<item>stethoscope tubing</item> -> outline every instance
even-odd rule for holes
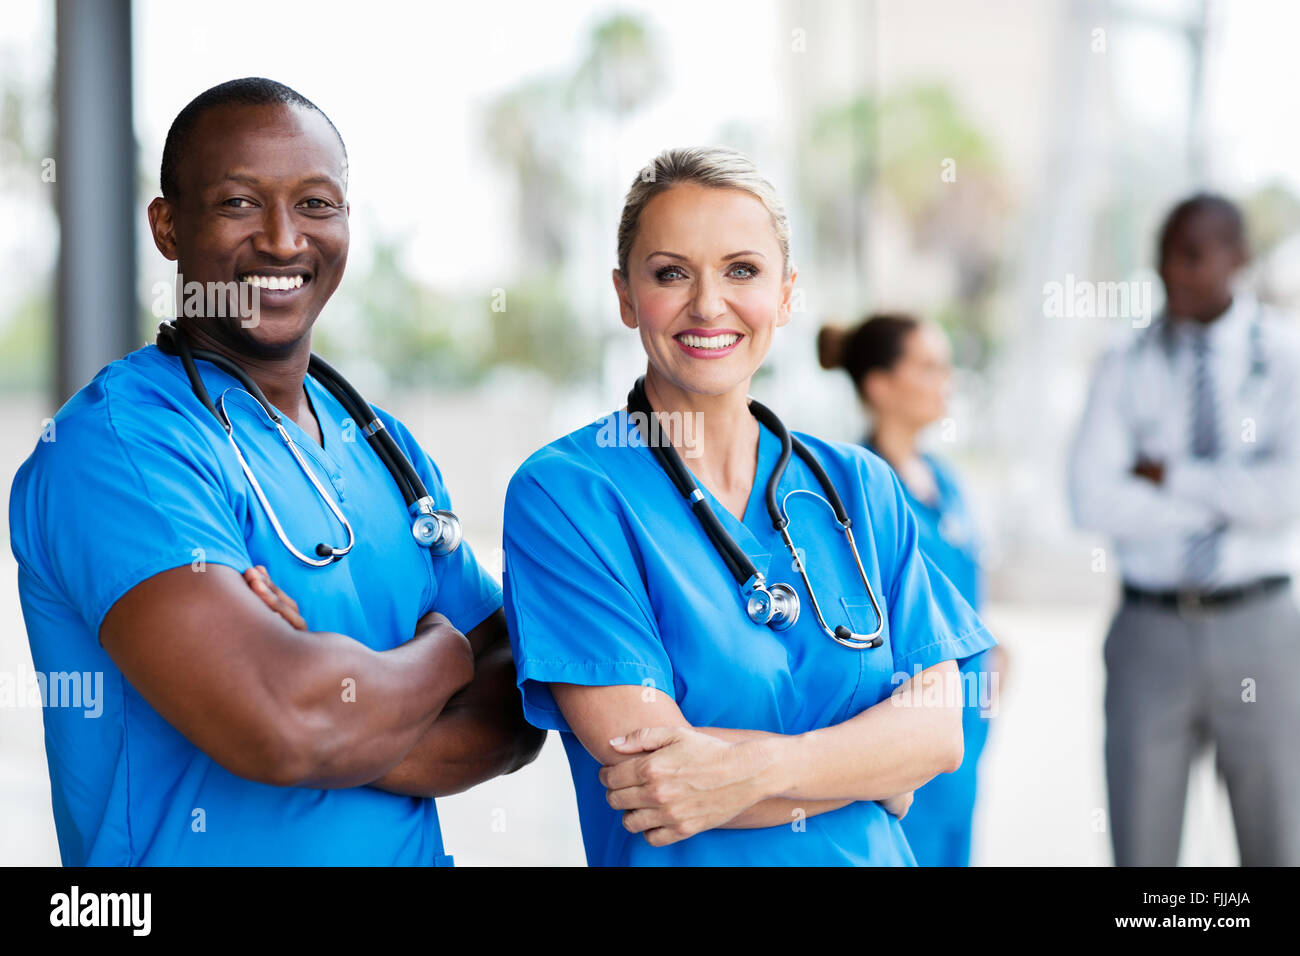
[[[756,419],[776,435],[781,443],[781,452],[765,487],[765,500],[774,529],[779,532],[796,565],[810,598],[818,624],[825,634],[842,646],[858,650],[881,646],[885,619],[860,557],[851,528],[851,521],[832,482],[816,457],[803,443],[793,438],[775,413],[751,398],[748,405]],[[790,523],[782,501],[777,500],[778,488],[793,451],[811,470],[825,496],[822,500],[830,507],[848,542],[858,571],[876,616],[877,625],[871,633],[859,636],[843,625],[831,628],[823,615],[805,568],[788,530]],[[743,593],[783,590],[795,597],[787,584],[768,585],[740,546],[724,528],[670,442],[649,440],[653,436],[645,436],[652,452],[682,496],[686,498],[711,542]],[[628,412],[644,417],[648,427],[654,416],[641,378],[637,379],[628,396]],[[769,624],[779,629],[790,626],[795,618],[790,618],[779,624]]]
[[[240,464],[280,540],[294,556],[312,566],[325,566],[348,553],[356,539],[349,521],[322,486],[284,428],[281,416],[257,385],[237,363],[216,352],[193,348],[173,322],[161,323],[157,340],[160,350],[179,356],[197,398],[219,421],[232,444]],[[232,424],[224,409],[224,394],[220,410],[213,402],[195,364],[195,358],[207,361],[231,375],[263,408],[316,491],[347,531],[348,544],[342,549],[322,544],[317,549],[323,560],[310,559],[289,542],[260,485],[234,439]],[[308,369],[348,413],[392,477],[415,523],[411,529],[417,540],[437,554],[449,554],[459,547],[461,536],[459,521],[452,512],[438,510],[415,468],[369,405],[349,382],[323,359],[312,353]]]

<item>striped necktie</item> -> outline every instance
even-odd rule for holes
[[[1217,408],[1208,344],[1208,327],[1198,326],[1189,330],[1193,361],[1191,389],[1191,454],[1195,459],[1208,460],[1216,458],[1220,450]],[[1219,560],[1220,528],[1193,534],[1188,540],[1185,555],[1185,579],[1189,585],[1204,586],[1213,579]]]

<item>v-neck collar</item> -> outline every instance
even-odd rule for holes
[[[767,484],[780,455],[780,440],[760,422],[757,461],[753,484],[744,510],[743,521],[737,519],[691,471],[691,478],[704,495],[719,521],[750,559],[761,574],[767,575],[772,557],[770,545],[762,543],[775,534],[765,502]],[[689,459],[683,457],[683,462],[690,472]]]
[[[321,430],[322,438],[320,444],[289,416],[278,410],[281,423],[297,447],[312,458],[333,479],[339,475],[341,465],[333,459],[332,448],[339,443],[330,440],[331,434],[327,423],[333,421],[332,416],[319,414],[319,410],[326,406],[326,390],[309,372],[303,380],[312,411]],[[196,359],[196,367],[208,388],[209,395],[215,403],[226,388],[232,386],[244,393],[248,401],[256,405],[256,399],[244,389],[239,380],[223,369],[203,359]],[[172,357],[158,348],[155,343],[146,347],[151,348],[192,395],[192,386],[180,360],[169,361]],[[260,414],[247,416],[252,420],[273,431],[274,425],[264,412]],[[225,385],[214,389],[211,378],[215,374]]]

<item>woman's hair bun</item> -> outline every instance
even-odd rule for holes
[[[831,370],[844,368],[845,354],[850,333],[847,328],[833,323],[828,323],[820,328],[817,338],[817,348],[819,363],[823,369]]]

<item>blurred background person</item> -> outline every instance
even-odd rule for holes
[[[1248,259],[1243,217],[1233,202],[1203,192],[1181,201],[1169,213],[1158,236],[1158,269],[1168,300],[1158,321],[1100,359],[1071,457],[1070,489],[1077,522],[1113,538],[1123,582],[1123,599],[1106,638],[1106,758],[1111,830],[1116,865],[1172,866],[1177,860],[1189,770],[1194,757],[1213,741],[1218,770],[1227,782],[1242,865],[1300,865],[1300,616],[1290,586],[1289,524],[1300,516],[1300,340],[1293,325],[1233,283]]]
[[[818,334],[819,360],[823,368],[845,370],[870,418],[870,431],[863,443],[887,462],[897,475],[916,518],[921,551],[946,575],[972,608],[980,610],[983,589],[977,529],[954,471],[943,459],[920,449],[920,437],[926,428],[946,416],[951,374],[951,347],[941,328],[904,314],[874,314],[850,331],[828,324]],[[919,865],[925,866],[969,866],[972,824],[977,788],[977,769],[996,707],[997,671],[1002,649],[993,647],[962,661],[964,757],[958,770],[937,776],[914,793],[913,807],[901,823]]]

